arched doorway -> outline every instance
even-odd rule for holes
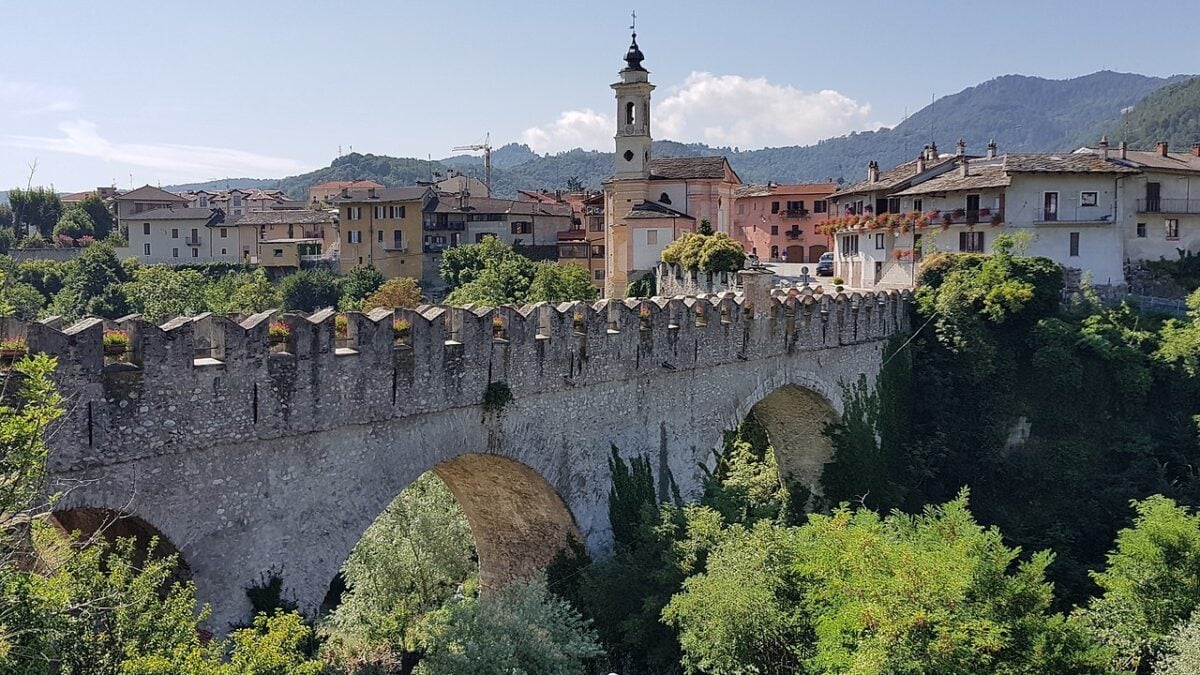
[[[827,252],[827,246],[817,244],[815,245],[811,245],[808,249],[808,262],[818,262],[821,255]]]
[[[805,262],[804,255],[804,247],[800,245],[791,245],[786,248],[787,258],[788,262],[796,263]]]
[[[837,414],[830,402],[822,395],[808,388],[795,385],[786,385],[775,390],[752,406],[749,412],[763,427],[776,456],[780,477],[785,485],[800,485],[816,496],[822,494],[820,481],[825,465],[833,459],[833,447],[831,439],[824,433],[828,425],[837,420]]]

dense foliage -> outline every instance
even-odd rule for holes
[[[1193,78],[1174,83],[1153,92],[1121,115],[1119,119],[1108,125],[1105,130],[1112,142],[1125,141],[1131,149],[1152,150],[1158,142],[1166,142],[1178,152],[1189,152],[1192,144],[1200,138],[1200,117],[1196,114],[1200,106],[1200,78]],[[1096,139],[1091,139],[1090,144],[1094,145]]]
[[[733,272],[745,268],[746,254],[741,244],[724,233],[714,233],[710,231],[707,235],[701,232],[686,232],[670,244],[662,251],[661,260],[671,264],[677,264],[687,269],[708,272]]]
[[[556,302],[597,299],[598,291],[591,283],[587,270],[574,265],[560,266],[549,262],[536,263],[496,237],[485,237],[482,242],[448,249],[443,255],[440,272],[443,279],[452,290],[446,301],[450,305],[479,305],[494,306],[513,303]]]

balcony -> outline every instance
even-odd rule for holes
[[[1137,199],[1136,204],[1137,213],[1193,214],[1200,214],[1200,200],[1176,198],[1157,198],[1153,199]]]
[[[198,247],[202,245],[202,241],[198,238],[188,237],[190,238],[185,239],[185,245],[192,247]]]
[[[557,232],[557,240],[561,242],[566,241],[584,241],[586,238],[586,232],[582,229],[572,229],[568,230]]]
[[[795,210],[782,210],[779,214],[782,219],[795,219],[807,217],[810,212],[806,209],[799,209]]]
[[[784,232],[785,236],[790,240],[795,240],[803,237],[804,233],[802,230],[797,229],[793,229]]]
[[[1060,209],[1041,209],[1035,211],[1034,218],[1036,223],[1052,223],[1056,222],[1069,223],[1111,223],[1116,219],[1111,211],[1106,211],[1092,207],[1084,207],[1073,211]]]
[[[924,214],[930,226],[948,224],[962,224],[973,225],[981,223],[986,224],[997,224],[1004,221],[1004,213],[1002,209],[983,208],[976,210],[960,209],[941,211],[937,210],[929,211]],[[894,218],[897,214],[892,214]]]

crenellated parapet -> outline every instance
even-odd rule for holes
[[[831,295],[793,289],[773,291],[766,307],[750,307],[744,296],[731,293],[683,297],[462,308],[438,306],[346,313],[342,332],[332,308],[311,314],[264,312],[239,320],[210,314],[182,317],[157,325],[134,315],[113,321],[90,318],[65,327],[56,318],[28,324],[0,317],[3,338],[25,336],[30,351],[47,353],[59,359],[58,378],[69,405],[63,429],[52,437],[52,471],[61,472],[226,443],[275,438],[480,404],[491,382],[506,382],[515,398],[638,378],[884,339],[908,328],[907,291]],[[103,333],[115,329],[129,336],[129,349],[121,355],[105,354]],[[273,345],[267,329],[276,320],[289,326],[286,341]]]

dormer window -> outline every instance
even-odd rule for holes
[[[669,196],[665,191],[660,195],[659,202],[663,204],[669,205],[672,203]]]
[[[208,197],[204,195],[199,196],[199,208],[208,208]]]

